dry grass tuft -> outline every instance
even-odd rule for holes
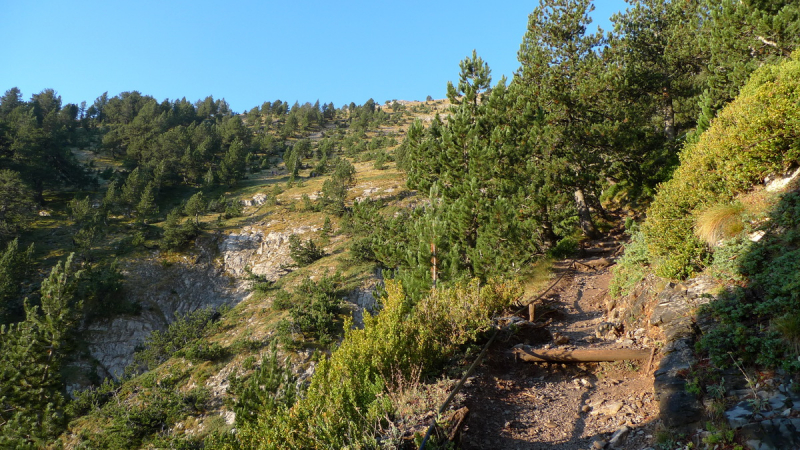
[[[731,238],[744,231],[745,223],[743,216],[747,210],[741,202],[737,201],[729,204],[720,204],[710,207],[698,215],[696,223],[695,232],[698,237],[710,245],[715,245],[721,240]]]

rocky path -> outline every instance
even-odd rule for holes
[[[595,242],[576,263],[574,270],[565,262],[556,266],[557,276],[566,271],[566,275],[536,308],[537,323],[550,322],[547,327],[536,327],[527,322],[520,323],[517,332],[499,337],[464,391],[469,412],[461,435],[460,444],[462,449],[591,449],[610,448],[641,449],[654,447],[658,406],[653,395],[653,378],[647,361],[625,361],[601,363],[533,363],[516,360],[511,350],[515,345],[526,344],[535,349],[549,348],[570,349],[630,348],[641,349],[649,343],[642,330],[627,330],[606,321],[605,310],[608,286],[611,276],[609,262],[613,262],[612,254],[617,247],[614,242]]]

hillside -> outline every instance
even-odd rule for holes
[[[17,448],[537,448],[791,448],[799,445],[800,323],[797,312],[800,55],[800,8],[795,2],[637,1],[613,19],[612,33],[590,31],[590,0],[542,0],[529,16],[513,79],[493,79],[490,67],[474,50],[462,60],[443,100],[350,104],[267,101],[239,115],[222,98],[160,100],[136,91],[99,95],[92,105],[64,104],[52,88],[24,100],[18,88],[7,90],[0,105],[0,447]]]

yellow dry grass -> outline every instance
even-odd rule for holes
[[[713,205],[701,211],[696,217],[695,234],[709,245],[716,245],[720,240],[729,239],[743,232],[748,224],[754,225],[764,220],[779,198],[778,194],[769,192],[761,187],[742,195],[732,202]]]
[[[698,215],[695,230],[697,236],[710,245],[714,245],[721,240],[731,238],[744,231],[745,222],[743,218],[745,211],[744,205],[737,200],[736,202],[727,204],[718,204],[706,209]]]

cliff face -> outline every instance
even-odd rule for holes
[[[223,305],[236,305],[249,294],[244,283],[231,277],[221,266],[211,261],[192,261],[187,258],[167,264],[154,257],[128,264],[125,270],[125,294],[129,300],[137,302],[143,307],[140,315],[120,317],[108,321],[94,324],[88,328],[89,352],[97,362],[97,374],[101,377],[119,377],[125,368],[132,360],[133,353],[137,345],[141,344],[152,331],[164,329],[178,317],[195,310],[207,307],[217,308]]]
[[[100,378],[110,377],[119,378],[132,359],[136,346],[142,344],[149,334],[156,330],[163,330],[178,317],[205,307],[218,308],[223,305],[234,306],[246,298],[249,293],[246,268],[256,275],[263,275],[274,282],[288,272],[287,266],[293,262],[289,254],[289,236],[294,233],[300,235],[318,230],[312,226],[302,226],[284,231],[268,231],[269,223],[244,227],[241,231],[197,241],[194,256],[182,256],[178,261],[168,261],[158,251],[146,258],[129,262],[124,269],[126,298],[143,306],[140,315],[120,317],[91,325],[87,331],[90,355],[97,363],[96,373]],[[356,294],[355,303],[362,307],[374,303],[369,289]]]
[[[274,282],[289,271],[284,268],[294,262],[289,254],[289,238],[291,234],[303,235],[307,233],[317,231],[319,227],[309,226],[301,226],[283,231],[270,231],[278,220],[244,227],[239,233],[231,233],[222,239],[219,248],[225,270],[233,276],[240,277],[246,276],[246,267],[254,274],[263,276]]]

